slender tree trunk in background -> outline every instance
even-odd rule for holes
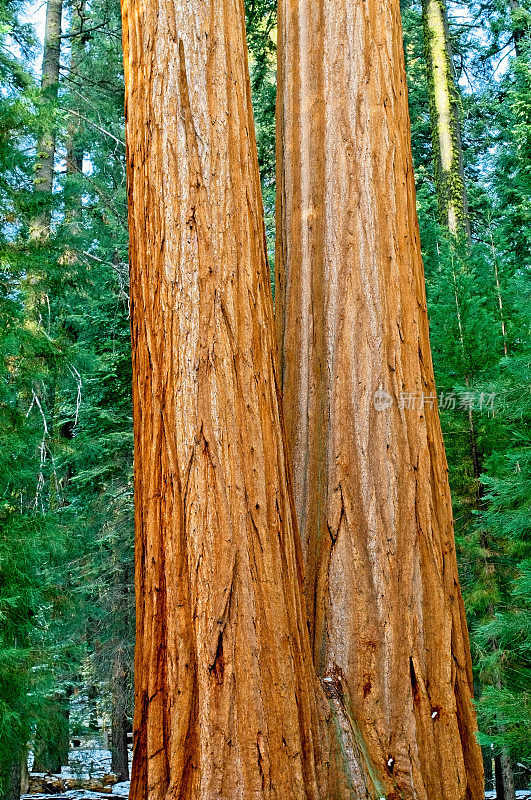
[[[504,355],[507,356],[508,352],[506,328],[505,315],[500,280],[497,256],[492,231],[492,221],[489,216],[489,233],[493,268],[495,280],[497,301],[499,312],[503,347]]]
[[[503,778],[501,764],[501,759],[499,755],[495,756],[494,763],[495,775],[494,773],[495,781],[496,800],[507,800],[505,794]]]
[[[78,0],[73,10],[70,32],[71,32],[70,76],[71,83],[79,82],[78,70],[83,60],[84,53],[85,35],[83,31],[86,16],[85,7],[85,0]],[[66,146],[67,152],[66,166],[68,175],[73,176],[83,174],[83,154],[82,138],[83,126],[79,117],[72,115],[68,125],[68,134]],[[71,214],[73,222],[80,220],[82,210],[81,199],[81,192],[76,191],[70,199],[72,207]]]
[[[135,468],[137,629],[136,634],[134,752],[130,800],[260,800],[314,800],[365,795],[330,788],[336,777],[328,751],[329,706],[314,674],[304,611],[300,550],[284,447],[275,355],[274,326],[247,59],[243,2],[223,0],[214,3],[123,0],[123,21],[128,161]]]
[[[467,627],[458,580],[447,466],[436,405],[416,207],[399,0],[336,0],[280,0],[278,32],[276,317],[288,448],[292,461],[296,503],[306,564],[306,601],[316,669],[326,683],[340,687],[342,700],[362,736],[365,751],[385,797],[424,800],[480,800],[483,796],[483,768],[472,701],[472,674]]]
[[[502,780],[504,795],[504,800],[515,800],[516,796],[513,770],[511,760],[507,750],[503,749],[500,756],[500,761]]]
[[[28,757],[27,750],[25,750],[22,757],[21,762],[21,794],[27,794],[29,790],[29,780]]]
[[[516,800],[516,795],[514,781],[514,775],[510,757],[507,750],[503,749],[501,754],[496,756],[494,760],[495,770],[495,778],[496,800]]]
[[[0,791],[3,791],[2,795],[2,800],[20,800],[21,793],[22,773],[22,752],[26,750],[21,746],[18,754],[11,752],[7,753],[3,752],[0,747]],[[10,744],[13,745],[13,739]]]
[[[436,185],[440,220],[442,225],[447,228],[457,241],[467,244],[470,238],[470,229],[467,198],[464,177],[462,148],[460,126],[460,112],[459,99],[453,65],[446,6],[445,0],[422,0],[425,54],[426,58]]]
[[[22,766],[21,757],[15,757],[9,764],[6,775],[7,779],[7,786],[5,800],[20,800],[21,794]]]
[[[479,510],[482,493],[480,459],[477,444],[477,439],[474,412],[472,406],[469,406],[467,413],[468,419],[470,454],[473,474],[475,482],[475,505]],[[461,353],[465,384],[468,390],[470,388],[469,367],[467,357],[462,319],[461,308],[457,278],[454,261],[452,261],[452,277],[456,310],[456,317],[458,329],[459,342]]]
[[[514,784],[514,777],[511,762],[508,754],[505,750],[499,755],[494,758],[495,770],[495,778],[496,800],[515,800],[516,794]]]
[[[520,24],[515,24],[515,17],[521,9],[521,6],[518,0],[508,0],[509,8],[513,17],[513,29],[512,34],[515,50],[516,57],[522,56],[523,52],[522,44],[525,34],[525,30]]]
[[[128,562],[122,562],[119,552],[115,549],[114,554],[114,584],[113,615],[116,620],[121,620],[122,627],[118,634],[123,639],[116,649],[114,655],[112,687],[111,752],[111,771],[117,775],[119,782],[129,781],[128,747],[127,735],[128,731],[128,711],[130,704],[130,660],[126,643],[132,632],[130,624],[130,589],[132,582],[132,577]]]
[[[47,0],[41,87],[43,99],[46,103],[50,111],[45,122],[44,129],[37,144],[37,150],[34,179],[34,188],[40,200],[40,207],[31,225],[30,235],[34,238],[40,238],[46,235],[49,230],[51,217],[50,198],[53,186],[55,147],[56,134],[52,113],[57,100],[58,92],[61,42],[62,0]]]
[[[494,761],[495,767],[495,776],[496,800],[516,800],[515,784],[513,768],[509,751],[507,747],[502,747],[500,754],[496,756]],[[502,720],[498,720],[498,733],[505,736],[506,727]],[[498,650],[498,643],[493,639],[491,646],[493,651]],[[497,687],[500,691],[502,687],[501,678],[497,680]],[[491,615],[494,616],[494,609],[491,609]]]
[[[128,720],[127,716],[128,696],[127,666],[123,649],[119,649],[115,656],[113,673],[112,696],[111,742],[111,770],[117,777],[119,782],[129,781],[129,773],[127,739]]]

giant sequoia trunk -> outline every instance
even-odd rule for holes
[[[460,112],[459,99],[454,72],[445,0],[422,0],[422,9],[432,136],[435,166],[435,176],[440,220],[442,225],[448,228],[453,237],[466,244],[470,237],[467,197],[464,177],[462,148],[460,126]]]
[[[39,238],[48,234],[51,217],[51,206],[50,202],[53,185],[54,165],[56,138],[56,127],[53,115],[58,94],[61,40],[62,0],[47,0],[41,87],[46,112],[43,116],[43,128],[38,141],[34,175],[34,188],[40,205],[32,222],[30,234],[34,238]]]
[[[147,0],[123,0],[123,17],[130,239],[135,447],[136,553],[137,607],[134,748],[131,800],[208,800],[330,798],[326,726],[329,709],[313,670],[304,610],[298,536],[287,469],[277,383],[273,319],[247,61],[243,2],[222,0],[214,3]],[[333,797],[356,797],[348,788]]]
[[[483,771],[472,701],[472,677],[468,635],[458,579],[446,461],[436,404],[415,196],[399,0],[280,0],[277,123],[278,160],[276,314],[287,438],[306,567],[305,593],[316,670],[340,689],[343,702],[361,733],[366,751],[386,797],[425,800],[480,800],[483,796]]]

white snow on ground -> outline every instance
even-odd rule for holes
[[[70,750],[68,766],[64,766],[59,777],[66,779],[88,780],[92,778],[98,778],[111,772],[111,752],[96,745],[92,747],[74,748]],[[80,789],[70,790],[58,795],[45,794],[31,794],[23,795],[21,800],[103,800],[103,798],[128,798],[130,783],[115,784],[112,788],[112,794],[104,793],[100,791],[91,791]],[[132,756],[130,752],[130,762]]]
[[[130,783],[127,782],[114,785],[112,794],[103,794],[100,792],[93,792],[85,790],[75,790],[67,791],[59,795],[41,794],[30,794],[22,796],[22,800],[104,800],[104,798],[128,798]]]
[[[27,795],[22,796],[27,800],[102,800],[109,797],[122,798],[127,798],[129,791],[129,782],[125,783],[117,784],[113,787],[113,793],[104,795],[98,792],[92,792],[81,790],[69,791],[60,795],[43,795],[41,794]],[[516,791],[516,796],[518,800],[531,800],[531,791]],[[486,792],[486,800],[495,800],[496,796],[494,792]]]
[[[531,800],[531,790],[516,790],[516,796],[517,800]],[[496,800],[496,793],[493,791],[486,791],[485,796],[486,800]]]
[[[103,749],[96,744],[92,747],[75,748],[70,751],[68,767],[63,767],[60,778],[75,778],[84,780],[100,777],[110,772],[111,754],[109,750]],[[104,798],[128,798],[130,783],[126,782],[113,785],[111,794],[107,794],[97,791],[91,791],[78,789],[65,792],[59,795],[28,794],[23,796],[23,800],[104,800]],[[516,791],[517,800],[531,800],[531,791]],[[496,793],[488,790],[485,795],[486,800],[496,800]]]
[[[69,791],[60,795],[25,795],[26,800],[102,800],[107,797],[124,798],[128,798],[129,788],[129,782],[125,783],[117,784],[113,787],[113,795],[104,795],[98,792],[90,792],[82,790]],[[531,791],[516,791],[517,800],[531,800]],[[494,792],[486,792],[486,800],[495,800],[496,796]]]
[[[104,798],[127,798],[129,791],[129,783],[122,783],[115,786],[112,794],[103,794],[100,792],[92,792],[84,790],[76,790],[68,791],[60,795],[38,794],[22,795],[28,800],[104,800]]]

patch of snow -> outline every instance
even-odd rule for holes
[[[531,800],[531,790],[516,790],[516,796],[517,800]],[[496,791],[486,791],[485,796],[486,800],[496,800]]]
[[[22,796],[21,800],[104,800],[104,798],[128,798],[130,783],[126,783],[116,784],[113,788],[112,794],[104,794],[98,791],[94,792],[86,790],[70,790],[58,795],[29,794]]]
[[[22,796],[21,800],[102,800],[107,797],[113,797],[113,794],[103,794],[100,792],[92,792],[85,790],[70,790],[58,795],[31,794]]]
[[[130,782],[122,782],[124,783],[115,784],[113,788],[113,795],[124,798],[128,798],[130,786]]]

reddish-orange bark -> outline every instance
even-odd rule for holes
[[[173,0],[123,0],[123,16],[130,243],[135,461],[137,629],[135,675],[136,706],[131,800],[317,800],[366,797],[351,786],[334,749],[333,726],[334,697],[329,705],[314,673],[305,617],[299,541],[287,468],[276,375],[274,329],[247,61],[243,2],[222,0],[210,3]],[[351,758],[351,779],[363,787],[364,779]]]
[[[415,198],[399,0],[280,0],[278,40],[276,317],[285,420],[306,569],[305,592],[315,664],[319,674],[342,692],[343,704],[360,731],[383,796],[421,800],[480,800],[483,796],[483,772],[472,699],[472,677],[468,635],[458,580],[447,467],[436,403]]]

